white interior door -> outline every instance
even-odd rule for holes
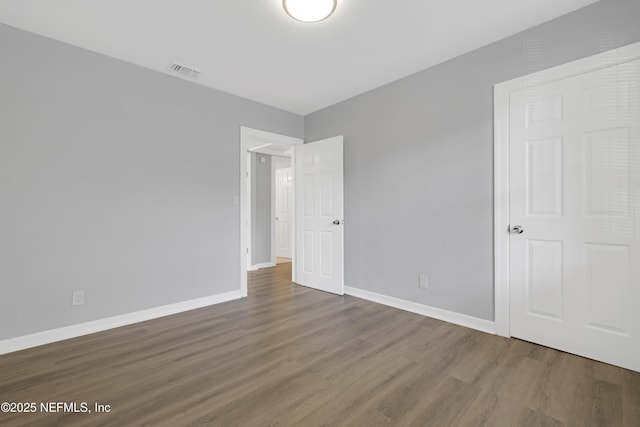
[[[275,174],[276,184],[276,254],[278,257],[291,258],[292,254],[293,210],[293,172],[292,168],[277,169]]]
[[[296,263],[296,279],[298,284],[341,295],[344,295],[343,255],[343,138],[340,136],[295,147],[294,178],[295,191]]]
[[[546,84],[511,92],[509,124],[510,156],[510,292],[510,327],[512,336],[609,363],[640,371],[640,218],[640,59]]]

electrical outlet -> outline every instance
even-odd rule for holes
[[[424,289],[428,289],[428,279],[426,275],[419,275],[419,282],[418,284],[419,288]]]
[[[76,306],[78,305],[82,305],[85,303],[85,299],[84,290],[76,290],[78,291],[73,291],[72,300],[72,305]]]

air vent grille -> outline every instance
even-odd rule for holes
[[[172,63],[169,68],[172,73],[185,77],[194,79],[198,77],[201,73],[201,71],[194,68],[189,67],[176,63]]]

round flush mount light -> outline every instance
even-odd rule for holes
[[[296,20],[308,23],[319,22],[329,17],[335,11],[337,4],[337,0],[283,0],[283,7],[287,14]]]

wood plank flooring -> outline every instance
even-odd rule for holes
[[[7,355],[0,356],[0,402],[87,402],[93,411],[95,402],[111,406],[110,413],[42,413],[22,414],[0,413],[0,425],[5,426],[274,426],[618,426],[640,427],[640,374],[514,339],[505,339],[347,296],[340,297],[294,285],[290,281],[291,263],[250,273],[248,298]]]

